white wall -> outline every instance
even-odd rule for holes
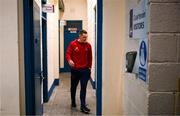
[[[83,29],[87,30],[87,1],[85,0],[64,0],[64,4],[65,8],[64,12],[60,18],[60,20],[82,20],[83,22]],[[61,27],[60,32],[60,68],[63,68],[64,66],[64,37],[63,35],[64,31],[63,27]]]
[[[95,72],[95,44],[96,46],[95,39],[95,22],[96,24],[95,19],[95,12],[94,7],[95,9],[97,0],[87,0],[88,19],[88,30],[87,28],[88,34],[88,39],[91,45],[92,45],[93,59],[92,66],[91,75],[93,82],[95,79],[95,75],[96,77]]]
[[[2,68],[4,67],[0,66],[0,115],[2,115],[2,102],[1,104],[2,98],[2,79],[3,81],[2,76]],[[2,63],[2,56],[1,58],[2,52],[2,47],[1,49],[2,40],[0,43],[0,63]],[[0,36],[1,34],[2,29],[0,28]],[[1,23],[0,22],[0,27],[1,27]]]
[[[54,80],[54,79],[58,79],[59,77],[59,48],[58,44],[59,46],[58,33],[58,23],[59,15],[58,0],[49,0],[48,3],[50,4],[54,4],[55,8],[55,12],[53,13],[47,13],[47,51],[48,59],[47,57],[48,61],[48,90],[49,90]]]
[[[125,21],[124,14],[125,16],[125,10],[124,12],[125,6],[125,0],[103,0],[103,49],[102,47],[103,53],[103,68],[102,81],[103,79],[102,86],[102,106],[103,114],[106,115],[121,115],[122,113],[122,87],[123,81],[122,77],[123,77],[122,73],[123,67],[121,66],[125,63],[123,60],[124,52],[123,54],[124,48],[123,50],[124,45]]]
[[[65,8],[64,13],[61,19],[62,20],[83,20],[83,29],[86,29],[87,31],[87,0],[63,0],[64,2]]]
[[[0,115],[2,115],[2,102],[1,104],[2,98],[2,66],[0,66]],[[1,48],[0,47],[0,56],[2,52]],[[2,61],[1,56],[0,58],[0,64]],[[0,45],[1,45],[1,44],[0,43]]]
[[[17,0],[1,0],[0,3],[0,17],[1,15],[0,24],[0,33],[1,37],[0,42],[0,67],[1,73],[0,71],[1,85],[1,111],[0,109],[1,115],[19,115],[20,113],[19,94],[19,71],[18,44],[18,19],[17,15],[18,11],[18,4]]]

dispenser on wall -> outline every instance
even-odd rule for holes
[[[126,55],[126,70],[127,72],[132,73],[135,62],[137,53],[136,51],[129,51],[131,52],[127,52]]]

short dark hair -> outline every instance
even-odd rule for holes
[[[79,35],[87,34],[87,31],[85,30],[81,30],[79,33]]]

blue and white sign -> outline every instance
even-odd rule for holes
[[[139,78],[146,82],[147,78],[147,67],[148,53],[148,48],[147,39],[142,39],[141,41],[140,39],[139,50],[139,72],[138,70],[139,74]]]

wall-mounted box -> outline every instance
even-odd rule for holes
[[[130,51],[132,52],[127,52],[126,55],[126,71],[130,73],[132,73],[136,59],[137,52],[135,51]]]

